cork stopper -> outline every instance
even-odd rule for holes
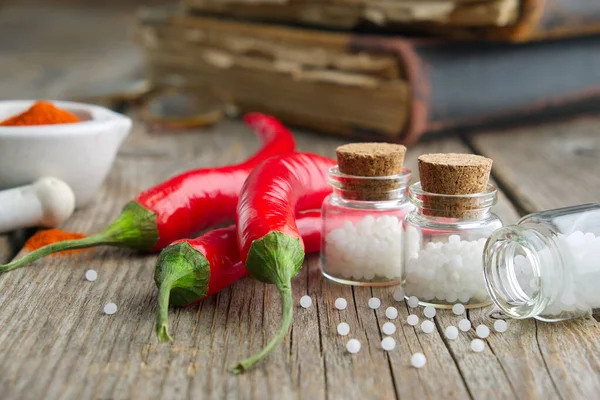
[[[348,175],[361,176],[384,176],[397,175],[402,173],[403,163],[406,151],[406,147],[398,144],[380,143],[352,143],[338,147],[336,150],[337,159],[340,172]]]
[[[398,144],[380,143],[353,143],[337,147],[336,152],[339,171],[343,174],[351,176],[345,178],[342,183],[342,189],[347,197],[356,200],[368,201],[389,200],[397,198],[404,182],[398,176],[402,175],[404,158],[406,151],[406,147]],[[383,177],[391,177],[386,179]]]
[[[485,157],[469,154],[462,154],[450,153],[448,154],[428,154],[418,157],[418,164],[422,190],[431,193],[451,195],[468,195],[486,192],[493,161]],[[428,209],[430,215],[452,218],[463,218],[469,215],[469,211],[479,208],[479,199],[466,196],[463,198],[455,197],[432,196],[423,207]]]

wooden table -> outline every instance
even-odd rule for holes
[[[442,334],[445,327],[460,320],[449,311],[439,311],[435,319],[437,330],[427,335],[404,322],[409,312],[405,304],[393,301],[390,288],[355,288],[334,284],[322,278],[316,257],[309,257],[293,285],[295,303],[306,293],[315,300],[311,309],[296,309],[292,330],[280,347],[268,359],[246,375],[234,376],[227,372],[227,366],[259,349],[276,329],[279,319],[279,298],[275,289],[248,278],[195,306],[171,311],[173,344],[158,345],[154,333],[154,317],[157,292],[152,279],[156,256],[109,248],[99,248],[92,252],[65,257],[52,257],[0,277],[0,398],[5,399],[268,399],[446,399],[596,399],[600,392],[600,339],[598,322],[592,318],[552,324],[531,320],[511,322],[507,333],[490,335],[484,353],[473,353],[469,347],[474,331],[449,342]],[[0,41],[0,91],[3,97],[69,97],[68,90],[94,79],[118,79],[139,74],[141,59],[132,44],[124,40],[129,28],[114,21],[130,21],[130,14],[119,9],[89,13],[72,6],[30,6],[13,4],[0,13],[0,37],[13,39]],[[502,192],[496,211],[507,224],[529,212],[600,200],[600,118],[590,117],[505,131],[480,133],[425,142],[409,149],[407,165],[415,169],[417,156],[426,152],[474,152],[495,159],[493,175]],[[214,128],[185,133],[153,134],[136,118],[134,130],[118,154],[114,167],[92,205],[80,210],[63,226],[67,230],[95,233],[116,217],[127,200],[143,189],[187,169],[240,161],[259,146],[253,134],[238,121],[225,121]],[[366,304],[372,295],[381,298],[384,306],[395,305],[400,309],[395,351],[387,353],[380,349],[385,306],[373,311]],[[344,140],[296,130],[299,149],[331,156]],[[336,335],[335,326],[345,320],[363,347],[358,355],[349,355],[343,348],[347,339]],[[0,237],[0,259],[9,260],[23,243],[16,235]],[[83,30],[72,46],[60,45],[65,21]],[[467,312],[472,324],[493,324],[489,308]],[[421,351],[428,357],[425,369],[410,368],[410,354]],[[337,296],[349,299],[350,308],[341,312],[332,307]],[[102,314],[103,306],[112,300],[120,307],[112,317]],[[93,283],[83,280],[86,269],[98,270],[99,278]],[[91,52],[83,44],[88,40],[103,49],[101,53]],[[30,27],[14,33],[18,20]],[[33,52],[42,45],[45,52]]]

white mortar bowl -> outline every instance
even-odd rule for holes
[[[76,206],[81,206],[91,200],[105,179],[113,163],[119,147],[131,129],[132,122],[130,118],[99,106],[63,101],[51,101],[55,106],[68,110],[78,116],[82,121],[77,123],[31,126],[0,127],[0,190],[25,185],[45,176],[53,176],[66,182],[72,189],[76,198]],[[32,105],[35,101],[0,101],[0,121],[24,111]]]

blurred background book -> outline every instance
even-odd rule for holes
[[[303,24],[336,29],[357,29],[365,31],[384,31],[398,33],[421,32],[436,33],[447,37],[517,41],[536,40],[600,32],[600,3],[596,0],[317,0],[183,0],[188,10],[264,21]]]
[[[339,0],[335,1],[185,0],[185,7],[178,9],[147,9],[139,14],[138,38],[147,54],[149,76],[155,86],[165,86],[174,81],[199,93],[208,90],[242,111],[261,111],[270,113],[292,124],[330,133],[411,143],[428,134],[541,117],[584,110],[600,96],[600,37],[589,34],[600,27],[600,2],[577,0],[519,2],[515,0],[479,1],[381,1]],[[530,42],[510,43],[499,40],[535,40]],[[381,19],[373,25],[377,9]]]

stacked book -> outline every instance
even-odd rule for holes
[[[600,2],[594,0],[193,0],[184,0],[184,6],[175,11],[154,10],[140,14],[139,38],[147,53],[151,78],[159,84],[177,79],[200,91],[208,88],[243,111],[261,111],[271,113],[289,123],[331,133],[413,142],[425,133],[527,116],[544,111],[557,110],[600,95],[600,39],[592,35],[600,30]]]

